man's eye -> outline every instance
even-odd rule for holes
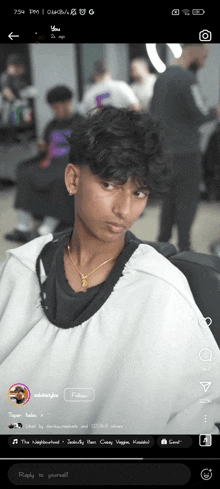
[[[139,194],[141,195],[138,197],[143,198],[144,198],[148,197],[149,193],[150,192],[145,192],[137,191],[134,193]]]
[[[108,187],[111,186],[114,188],[114,185],[108,182],[102,182],[102,184],[106,189],[110,190],[112,189]]]

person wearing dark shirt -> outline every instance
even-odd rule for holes
[[[172,155],[173,165],[173,174],[171,180],[169,192],[164,196],[160,222],[159,241],[166,242],[171,238],[173,225],[177,224],[179,251],[190,250],[191,246],[190,237],[190,231],[195,215],[199,198],[199,187],[202,177],[202,171],[199,141],[199,129],[202,124],[217,118],[220,113],[220,106],[208,110],[201,95],[196,76],[197,71],[204,66],[208,53],[208,45],[200,44],[184,44],[181,57],[163,73],[159,75],[154,86],[154,92],[150,109],[151,113],[162,120],[167,125],[167,144]]]
[[[83,116],[74,112],[74,107],[72,101],[73,93],[68,87],[62,86],[56,86],[48,91],[46,99],[56,117],[46,125],[43,140],[38,141],[39,154],[31,159],[23,162],[19,164],[17,172],[17,192],[14,207],[18,210],[16,229],[4,236],[8,240],[24,243],[38,236],[52,232],[59,226],[60,222],[67,226],[70,224],[69,217],[73,204],[69,199],[66,190],[64,180],[64,171],[69,159],[69,153],[70,147],[67,139],[84,120]],[[36,231],[32,229],[32,215],[38,215],[44,217],[43,223]]]
[[[22,139],[22,135],[27,130],[33,129],[33,99],[37,93],[36,87],[29,85],[28,80],[27,66],[23,55],[16,53],[9,55],[6,61],[6,70],[1,74],[0,79],[0,129],[1,139],[4,144],[8,144],[18,142],[20,143]]]
[[[10,124],[17,124],[19,120],[22,120],[22,108],[26,107],[27,103],[23,97],[22,92],[28,85],[26,74],[25,62],[22,56],[18,54],[11,54],[7,59],[6,66],[7,64],[6,70],[1,74],[0,79],[1,102],[0,111],[1,117],[1,121],[3,125]]]

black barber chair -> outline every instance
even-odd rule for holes
[[[212,319],[212,323],[209,327],[220,349],[220,258],[212,255],[186,251],[178,253],[174,245],[167,243],[148,241],[142,241],[153,247],[164,256],[186,276],[195,301],[204,317],[209,317]]]
[[[167,243],[143,241],[153,247],[164,256],[172,263],[186,276],[195,301],[204,317],[209,317],[212,319],[212,323],[209,327],[220,349],[220,258],[210,255],[193,252],[182,252],[178,253],[174,245]],[[220,424],[216,423],[217,428],[220,430]]]

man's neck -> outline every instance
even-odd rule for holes
[[[111,77],[108,73],[102,76],[96,76],[96,83],[101,83],[111,79]]]
[[[189,70],[195,74],[196,74],[200,67],[199,66],[196,61],[192,62],[194,61],[183,60],[185,59],[183,58],[182,57],[177,60],[176,60],[175,64],[182,67],[183,68],[187,70]]]
[[[69,115],[64,118],[59,119],[61,118],[57,118],[57,120],[61,121],[59,122],[66,121],[67,121],[72,118],[75,112],[74,108],[69,114],[67,114]]]
[[[176,60],[175,60],[173,64],[176,65],[177,65],[185,69],[188,69],[189,64],[183,56],[181,56],[181,57]]]
[[[75,226],[74,229],[71,240],[70,245],[70,249],[71,255],[75,257],[76,260],[79,267],[83,267],[92,266],[92,264],[100,264],[104,261],[119,255],[124,248],[125,244],[125,233],[123,232],[118,239],[111,242],[105,242],[91,234],[83,232],[78,232]]]

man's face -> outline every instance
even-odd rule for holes
[[[24,65],[20,65],[10,64],[7,67],[7,73],[10,75],[16,76],[20,76],[24,74],[25,73],[25,69]]]
[[[24,393],[22,391],[18,390],[15,392],[16,399],[17,398],[19,400],[23,399],[24,397]]]
[[[141,214],[145,208],[148,198],[149,190],[143,189],[138,189],[138,184],[136,184],[129,178],[125,185],[119,185],[115,182],[101,178],[97,175],[93,175],[89,167],[87,166],[81,168],[77,167],[80,173],[77,193],[75,196],[75,204],[76,218],[91,234],[105,242],[111,242],[116,240],[124,234],[132,225]],[[109,223],[115,223],[119,226],[124,226],[123,230],[113,228]]]
[[[203,44],[198,46],[193,46],[192,49],[191,53],[192,53],[192,65],[197,68],[198,69],[197,70],[205,66],[206,60],[209,53],[209,45],[206,43]],[[195,72],[196,70],[196,69],[194,70]]]
[[[209,51],[209,45],[206,43],[205,43],[200,47],[199,48],[199,62],[201,67],[203,67],[204,66],[206,62],[206,58],[208,57]]]
[[[130,71],[131,77],[135,80],[140,81],[142,78],[142,76],[144,73],[145,77],[148,72],[148,70],[146,64],[140,60],[134,60],[131,62]]]
[[[51,106],[51,108],[57,119],[62,120],[68,119],[72,112],[73,106],[71,100],[65,100],[67,101],[53,103]]]
[[[138,66],[136,61],[133,61],[131,64],[130,69],[131,77],[134,79],[139,79],[139,75]]]

